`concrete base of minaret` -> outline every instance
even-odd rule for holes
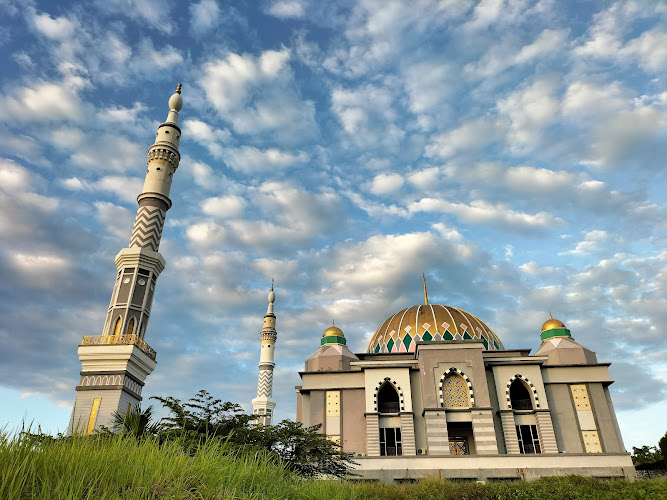
[[[124,414],[130,407],[138,406],[142,399],[141,393],[146,377],[156,368],[155,352],[144,342],[133,335],[119,335],[117,336],[96,336],[84,337],[83,344],[79,346],[78,353],[82,366],[80,383],[76,388],[77,393],[67,434],[89,434],[103,426],[113,429],[113,412]]]
[[[252,422],[256,424],[272,425],[272,419],[274,410],[277,402],[271,397],[257,397],[252,400],[253,414],[257,416],[257,419]]]

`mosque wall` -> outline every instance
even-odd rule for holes
[[[344,450],[350,452],[357,454],[366,454],[366,423],[363,412],[358,410],[364,407],[365,401],[365,393],[364,389],[347,389],[342,391],[342,409],[341,413],[342,417],[342,445]]]
[[[611,413],[606,396],[604,387],[599,383],[588,384],[588,391],[598,429],[603,451],[608,453],[625,451],[618,441],[614,424],[615,416]]]
[[[562,452],[573,453],[584,453],[582,440],[578,431],[579,427],[569,385],[565,384],[546,384],[545,389],[551,405],[551,416],[554,428],[558,450]]]

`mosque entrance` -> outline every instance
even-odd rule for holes
[[[475,454],[472,424],[471,422],[449,422],[447,426],[449,438],[449,447],[451,455],[470,455]]]

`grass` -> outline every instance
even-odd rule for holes
[[[404,485],[391,485],[329,481],[304,481],[264,454],[235,451],[223,441],[211,441],[200,447],[193,456],[186,454],[177,442],[168,442],[161,445],[151,439],[140,441],[124,436],[100,437],[77,437],[65,440],[39,439],[25,435],[12,438],[0,434],[0,499],[167,499],[392,499],[510,499],[515,500],[541,498],[584,499],[652,499],[667,498],[667,480],[617,481],[602,482],[575,476],[549,478],[527,483],[464,484],[430,480]]]

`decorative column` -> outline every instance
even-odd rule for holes
[[[513,411],[511,410],[500,410],[501,421],[506,450],[506,454],[520,454],[520,451]]]
[[[550,411],[546,410],[539,411],[539,409],[536,414],[537,426],[541,450],[542,453],[558,453],[558,451],[556,439],[552,421]]]
[[[178,123],[178,112],[182,109],[181,83],[169,100],[169,111],[166,121],[159,126],[154,144],[148,150],[145,182],[141,193],[137,198],[139,206],[128,248],[122,249],[115,258],[117,274],[102,334],[98,336],[85,336],[77,352],[82,363],[81,379],[67,433],[91,433],[102,425],[111,428],[114,412],[124,413],[141,402],[141,391],[146,378],[156,367],[156,352],[144,341],[157,279],[165,267],[165,261],[158,251],[166,212],[172,205],[169,194],[173,176],[180,162],[179,146],[181,133]]]
[[[376,413],[365,413],[366,423],[366,450],[367,456],[380,456],[379,426],[379,415]]]
[[[424,414],[426,429],[426,436],[429,455],[450,455],[448,433],[446,417],[446,413],[444,409],[437,409],[433,410],[427,409]]]
[[[473,433],[477,454],[482,455],[497,454],[498,450],[493,420],[493,416],[491,410],[479,410],[472,407],[472,423]]]
[[[273,306],[275,299],[273,280],[268,298],[268,307],[266,315],[264,316],[263,327],[260,334],[261,338],[261,345],[258,382],[257,397],[252,400],[253,414],[258,416],[254,424],[271,425],[273,412],[277,403],[272,397],[273,370],[275,365],[274,358],[275,343],[277,339],[276,324],[276,318],[273,311]]]
[[[400,413],[401,426],[402,450],[404,456],[412,456],[416,455],[416,448],[413,415],[410,411],[410,413]]]

